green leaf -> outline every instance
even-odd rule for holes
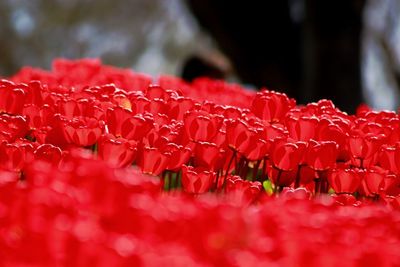
[[[266,193],[270,196],[272,195],[274,191],[274,187],[270,180],[265,180],[263,183],[263,187]]]

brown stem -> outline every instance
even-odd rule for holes
[[[223,188],[225,188],[226,182],[229,172],[230,167],[232,163],[236,156],[236,151],[234,151],[232,156],[229,162],[228,163],[227,169],[224,177]]]
[[[280,169],[276,169],[278,170],[278,173],[275,186],[274,191],[275,195],[277,193],[279,185],[278,187],[278,183],[279,184],[282,172]]]
[[[300,185],[300,173],[302,165],[300,163],[298,166],[298,171],[297,169],[295,184],[295,188],[298,188]]]
[[[253,170],[252,181],[256,181],[257,179],[258,170],[261,163],[261,160],[258,160],[256,164],[253,168]]]

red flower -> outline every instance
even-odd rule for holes
[[[147,106],[147,111],[153,114],[166,114],[168,110],[168,106],[166,104],[165,100],[157,98],[154,99],[153,98]]]
[[[380,135],[376,136],[374,135],[360,136],[358,135],[354,136],[354,135],[347,138],[348,143],[348,147],[352,157],[352,162],[355,166],[365,168],[363,167],[368,167],[376,162],[374,158],[382,145],[385,139],[385,135]]]
[[[385,180],[385,179],[387,175],[384,170],[378,167],[373,167],[375,168],[366,169],[361,182],[361,187],[364,194],[364,195],[368,196],[372,196],[380,194],[384,188]]]
[[[106,122],[109,133],[111,133],[115,136],[118,137],[122,136],[122,124],[134,115],[132,112],[126,109],[119,107],[115,107],[108,109],[106,113]]]
[[[217,133],[220,126],[220,122],[218,118],[214,116],[208,115],[206,113],[199,111],[191,111],[185,114],[184,123],[185,131],[190,140],[197,142],[200,141],[206,142],[210,142],[214,138]]]
[[[315,139],[316,130],[319,123],[319,119],[316,117],[309,117],[303,116],[299,118],[291,117],[287,119],[285,124],[288,130],[289,134],[290,137],[296,140],[303,141],[308,141],[311,139]]]
[[[130,100],[129,99],[126,94],[121,93],[117,93],[113,95],[113,102],[118,106],[124,108],[128,110],[132,110],[132,104]]]
[[[262,91],[256,95],[251,106],[251,111],[258,117],[266,121],[271,122],[277,122],[281,121],[289,110],[295,106],[295,99],[290,99],[284,94],[271,91]]]
[[[169,95],[164,88],[159,85],[153,85],[153,84],[148,86],[144,93],[147,98],[151,100],[154,99],[159,99],[168,100],[169,96]]]
[[[296,173],[296,177],[298,176],[299,181],[299,185],[305,186],[308,185],[313,182],[316,177],[317,179],[316,171],[307,165],[305,165],[298,169],[298,173]]]
[[[300,146],[294,143],[289,142],[285,140],[277,140],[271,147],[272,153],[270,151],[272,164],[277,168],[283,171],[290,171],[296,169],[301,162],[305,148],[305,146],[301,145]]]
[[[209,169],[213,171],[215,169],[218,159],[219,159],[220,149],[217,145],[213,143],[204,142],[200,142],[196,144],[194,152],[194,157],[196,165],[197,166],[207,167]]]
[[[396,144],[396,146],[383,146],[380,153],[379,160],[380,166],[397,174],[400,174],[400,144]]]
[[[350,194],[356,192],[361,182],[363,172],[357,169],[334,169],[329,173],[328,178],[328,180],[331,186],[335,191],[337,193],[346,193]]]
[[[188,162],[192,153],[192,150],[188,147],[186,147],[172,143],[167,143],[162,149],[166,152],[170,153],[168,164],[166,169],[174,171],[179,170],[182,166],[184,164]]]
[[[319,122],[317,129],[316,128],[317,140],[322,141],[334,141],[340,146],[344,145],[345,142],[347,137],[348,125],[347,125],[340,120],[337,120],[335,123],[331,120],[324,118],[319,121]]]
[[[256,181],[255,182],[244,180],[237,176],[227,178],[226,188],[226,192],[230,200],[242,205],[248,205],[255,202],[260,196],[262,191],[262,186],[260,182]]]
[[[244,154],[247,159],[251,161],[255,161],[260,160],[265,157],[267,156],[271,146],[269,141],[265,141],[262,139],[256,137],[258,136],[256,136],[251,140],[253,140],[248,147]]]
[[[290,171],[283,171],[279,169],[278,169],[272,165],[269,165],[267,168],[268,177],[276,186],[285,187],[291,186],[295,181],[297,172],[297,168]]]
[[[185,192],[197,194],[207,192],[212,186],[215,179],[215,173],[202,169],[197,169],[191,166],[182,165],[182,187]]]
[[[144,146],[142,149],[139,149],[139,156],[137,164],[141,169],[143,173],[148,174],[154,175],[158,175],[167,168],[169,160],[170,154],[166,153],[162,153],[158,148]]]
[[[226,137],[229,147],[243,154],[246,152],[251,142],[257,134],[257,132],[255,129],[251,129],[247,123],[242,120],[239,119],[227,121],[226,126]]]
[[[319,170],[320,171],[329,169],[335,166],[337,158],[338,152],[338,148],[336,142],[326,141],[322,141],[318,142],[311,140],[309,144],[308,148],[305,153],[305,160],[308,165],[315,170]]]
[[[138,114],[129,118],[122,123],[121,128],[121,135],[122,137],[127,139],[139,141],[149,133],[154,126],[154,122],[152,118],[148,117],[145,117],[139,114]]]
[[[79,118],[75,118],[67,122],[65,126],[65,136],[69,142],[79,146],[85,146],[83,147],[94,145],[100,137],[103,131],[102,126],[99,121],[93,118],[86,118],[83,117]]]
[[[134,95],[132,95],[130,96],[130,100],[132,104],[132,113],[135,114],[141,114],[146,112],[147,110],[148,112],[148,106],[150,105],[151,101],[141,94],[141,91],[139,95],[132,96]]]
[[[43,115],[41,111],[41,108],[35,105],[30,105],[32,104],[28,105],[25,105],[22,112],[24,117],[26,117],[29,124],[30,129],[38,129],[42,127],[43,123]]]
[[[51,163],[57,165],[61,159],[62,153],[62,152],[60,148],[50,144],[43,144],[39,146],[38,146],[34,152],[33,154],[34,154],[35,159],[43,160]]]
[[[151,147],[163,148],[164,147],[169,143],[172,141],[167,138],[170,137],[171,132],[168,126],[164,125],[163,127],[157,130],[156,128],[152,128],[148,134],[143,138],[142,143],[143,145]],[[162,130],[165,129],[167,130]]]
[[[288,187],[285,187],[282,191],[280,195],[281,196],[288,198],[303,199],[310,199],[311,197],[311,192],[309,191],[305,188],[296,188],[296,189]]]
[[[65,148],[71,141],[67,138],[67,135],[65,131],[65,126],[67,122],[67,120],[59,114],[54,114],[48,122],[48,127],[43,128],[40,132],[36,132],[36,134],[40,136],[40,140],[43,140],[47,143],[49,143],[57,146],[61,148]]]
[[[0,166],[4,169],[12,171],[20,171],[30,160],[32,153],[34,149],[32,144],[28,143],[10,143],[2,142],[0,145]]]
[[[177,120],[183,120],[184,118],[184,114],[188,111],[194,108],[195,104],[195,103],[192,99],[185,97],[173,97],[168,100],[168,105],[169,109],[168,114],[169,118]]]
[[[45,90],[42,85],[40,81],[30,81],[25,89],[26,96],[25,103],[26,104],[31,104],[39,106],[42,106],[43,104],[43,99],[42,95]]]
[[[58,101],[55,106],[57,107],[58,112],[62,115],[67,119],[72,119],[75,117],[79,116],[83,116],[83,113],[81,109],[80,105],[78,105],[77,101],[73,99],[67,99],[63,98]],[[83,99],[84,103],[87,105],[88,100]]]
[[[112,166],[117,168],[124,167],[131,165],[134,161],[136,157],[137,151],[137,144],[135,141],[127,140],[123,138],[116,138],[111,135],[103,135],[98,142],[98,156]]]
[[[399,177],[393,174],[387,173],[384,180],[384,185],[382,190],[383,192],[382,193],[388,196],[395,196],[400,195],[400,179],[397,178]]]
[[[24,90],[19,88],[14,84],[10,82],[1,79],[0,84],[0,112],[6,112],[12,114],[21,114],[25,102],[26,96],[26,94]]]
[[[21,116],[16,116],[5,114],[0,114],[0,141],[5,140],[10,141],[10,142],[22,137],[24,137],[27,133],[29,128],[26,119]]]

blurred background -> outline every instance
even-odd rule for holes
[[[300,103],[306,103],[324,98],[332,99],[337,106],[346,111],[353,112],[362,101],[376,109],[397,109],[400,103],[400,0],[282,0],[260,1],[229,1],[213,0],[26,0],[0,0],[0,76],[9,76],[23,66],[28,65],[50,69],[52,59],[56,57],[76,58],[87,57],[99,57],[107,64],[130,68],[153,75],[166,74],[181,76],[187,80],[204,75],[242,83],[249,87],[258,88],[262,87],[285,92]]]

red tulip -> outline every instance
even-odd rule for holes
[[[397,178],[399,177],[395,175],[390,173],[387,173],[384,180],[384,184],[383,186],[382,193],[388,196],[395,196],[400,195],[400,179]]]
[[[44,127],[39,130],[40,131],[35,131],[35,134],[37,134],[37,139],[39,139],[45,142],[41,142],[43,143],[49,143],[59,147],[63,149],[64,148],[68,146],[71,142],[68,138],[66,133],[65,130],[65,126],[67,122],[67,120],[59,114],[54,114],[48,121],[49,127]]]
[[[41,113],[41,108],[35,105],[34,105],[28,104],[30,105],[25,105],[22,112],[23,116],[25,116],[26,117],[29,124],[30,129],[38,129],[42,127],[43,125],[43,117]]]
[[[271,91],[264,91],[257,94],[253,101],[251,111],[258,117],[268,122],[278,122],[282,120],[286,114],[291,108],[295,106],[295,99],[290,99],[284,94],[279,93]]]
[[[168,107],[165,101],[165,100],[157,98],[156,99],[152,99],[148,105],[147,106],[147,110],[145,110],[149,112],[152,114],[166,114],[168,111]]]
[[[158,85],[149,85],[145,91],[145,93],[144,91],[146,97],[151,100],[155,99],[159,99],[168,100],[169,96],[165,89],[162,87]]]
[[[290,171],[283,171],[279,169],[278,169],[272,165],[269,165],[267,168],[268,178],[276,185],[274,186],[286,187],[291,186],[295,181],[297,172],[297,168]]]
[[[199,111],[191,111],[185,114],[184,123],[185,131],[190,140],[197,142],[199,141],[208,142],[214,138],[218,131],[220,124],[219,120],[215,116],[211,116]]]
[[[195,103],[192,99],[185,97],[173,97],[175,98],[170,98],[168,101],[169,110],[168,112],[168,116],[172,119],[178,120],[180,121],[184,119],[184,114],[188,111],[194,108],[195,104]]]
[[[103,128],[99,121],[93,118],[75,118],[65,124],[65,135],[68,141],[76,145],[81,146],[90,146],[95,144],[102,134]]]
[[[149,133],[154,126],[154,121],[153,119],[149,117],[145,117],[139,114],[137,114],[127,119],[122,123],[121,128],[121,136],[126,139],[132,140],[139,141],[145,136]]]
[[[337,193],[346,193],[350,194],[355,192],[358,188],[361,182],[361,177],[362,179],[363,172],[357,169],[333,169],[328,175],[328,180],[331,186],[335,191]]]
[[[278,140],[274,142],[271,148],[270,157],[272,164],[278,169],[284,171],[288,171],[295,170],[301,162],[305,148],[304,146],[300,146],[294,143],[289,142],[285,140]]]
[[[319,176],[317,176],[316,171],[309,166],[308,165],[304,165],[299,169],[298,170],[296,174],[296,179],[300,180],[299,181],[299,187],[300,185],[305,186],[310,184],[310,183],[314,184],[315,183],[311,183]]]
[[[23,137],[27,134],[29,128],[28,123],[24,117],[20,116],[15,116],[7,114],[0,114],[0,141],[5,140],[10,141],[10,142]]]
[[[297,199],[310,199],[311,197],[311,192],[309,191],[305,188],[296,188],[296,189],[288,187],[285,187],[282,191],[280,195],[280,197],[292,198]]]
[[[319,119],[316,117],[309,117],[303,116],[299,118],[291,117],[289,117],[286,121],[285,126],[286,124],[289,134],[289,136],[294,139],[300,141],[307,141],[311,139],[315,139],[316,130],[319,123]]]
[[[206,167],[212,171],[214,171],[216,168],[217,161],[219,160],[220,149],[217,145],[213,143],[204,142],[200,142],[196,144],[194,152],[194,159],[197,167],[198,166]]]
[[[326,170],[334,167],[335,166],[338,154],[338,148],[335,142],[328,141],[324,141],[316,142],[312,140],[309,144],[308,148],[305,153],[305,162],[312,168],[319,171]]]
[[[165,114],[157,113],[152,116],[151,119],[154,120],[154,126],[157,127],[158,127],[169,124],[170,122],[170,118]],[[149,117],[150,119],[150,116]]]
[[[122,124],[131,118],[134,114],[130,111],[126,109],[119,107],[114,107],[112,108],[107,110],[106,115],[106,122],[109,133],[111,133],[115,136],[118,137],[122,136]]]
[[[380,194],[384,188],[385,179],[387,175],[384,170],[378,167],[367,169],[366,169],[361,182],[361,187],[364,194],[364,195],[368,196],[372,196]]]
[[[151,101],[144,96],[143,95],[140,95],[133,97],[131,95],[130,100],[131,104],[131,109],[133,114],[141,114],[147,112],[149,108],[148,108],[151,102]]]
[[[339,121],[335,122],[329,119],[324,118],[320,120],[318,126],[316,130],[316,140],[323,141],[334,141],[340,146],[344,145],[347,138],[346,134],[348,126],[343,124],[340,124]]]
[[[237,176],[228,177],[226,184],[226,192],[228,195],[228,199],[242,205],[248,205],[255,202],[260,196],[262,191],[262,186],[260,182],[256,181],[255,182],[244,180]]]
[[[381,135],[375,136],[371,135],[363,136],[353,136],[355,135],[347,137],[349,151],[352,157],[352,162],[355,166],[364,168],[365,167],[369,167],[370,165],[375,163],[375,159],[374,159],[383,143],[386,136]]]
[[[28,143],[24,144],[14,143],[10,143],[2,142],[0,145],[0,166],[4,169],[12,171],[19,171],[30,161],[29,158],[30,158],[29,153],[33,154],[32,153],[34,149],[32,144]]]
[[[379,160],[380,166],[397,174],[400,174],[400,145],[395,145],[397,146],[383,146],[380,153]]]
[[[17,115],[22,113],[22,111],[26,98],[26,94],[24,90],[16,87],[13,85],[4,85],[4,83],[0,85],[0,112],[4,112]]]
[[[162,148],[172,141],[168,139],[168,135],[171,134],[168,129],[168,133],[165,132],[167,131],[161,131],[163,130],[159,129],[158,132],[156,128],[152,128],[142,140],[142,144],[146,146],[153,147]]]
[[[243,154],[246,152],[250,144],[258,134],[256,130],[249,127],[249,125],[244,121],[239,119],[235,120],[227,121],[226,126],[226,137],[229,147]]]
[[[267,141],[273,141],[274,139],[281,138],[288,138],[289,136],[288,132],[284,126],[280,124],[271,124],[267,123],[263,125],[263,131],[261,134],[263,139]]]
[[[130,100],[129,99],[126,94],[118,93],[113,95],[113,102],[118,106],[128,110],[132,110],[132,104]]]
[[[182,165],[187,163],[189,160],[192,153],[192,150],[188,147],[186,147],[172,143],[167,143],[163,148],[163,150],[169,153],[170,153],[168,164],[166,168],[168,170],[174,171],[179,170],[182,166]]]
[[[59,147],[49,144],[43,144],[39,146],[38,146],[34,152],[33,152],[35,159],[38,159],[49,162],[53,164],[57,165],[61,159],[62,153],[61,149]]]
[[[30,104],[38,106],[42,106],[43,104],[43,99],[42,95],[45,90],[40,81],[31,81],[25,89],[25,90],[26,95],[25,104]]]
[[[197,169],[191,166],[182,165],[182,187],[185,192],[197,194],[206,192],[211,189],[215,179],[216,173],[212,172],[201,169]]]
[[[260,160],[268,155],[270,148],[271,145],[269,141],[265,141],[262,139],[256,137],[254,138],[253,138],[244,154],[247,159],[251,161],[255,161]]]
[[[158,175],[160,174],[167,168],[170,155],[169,153],[162,153],[158,148],[150,147],[145,146],[145,147],[139,150],[139,156],[137,164],[139,166],[143,173],[148,174],[154,175]]]
[[[103,135],[98,142],[98,156],[112,166],[118,168],[125,167],[131,165],[134,161],[136,157],[137,151],[137,144],[135,141],[129,140],[122,138],[116,138],[111,135]]]
[[[227,107],[223,106],[221,107],[222,111],[222,115],[227,119],[237,119],[241,118],[244,114],[242,110],[236,107],[229,106]]]
[[[58,101],[55,106],[57,107],[59,113],[68,119],[72,119],[75,117],[79,116],[83,116],[82,111],[76,100],[72,99],[62,99]],[[85,104],[87,104],[87,101],[85,101]]]

